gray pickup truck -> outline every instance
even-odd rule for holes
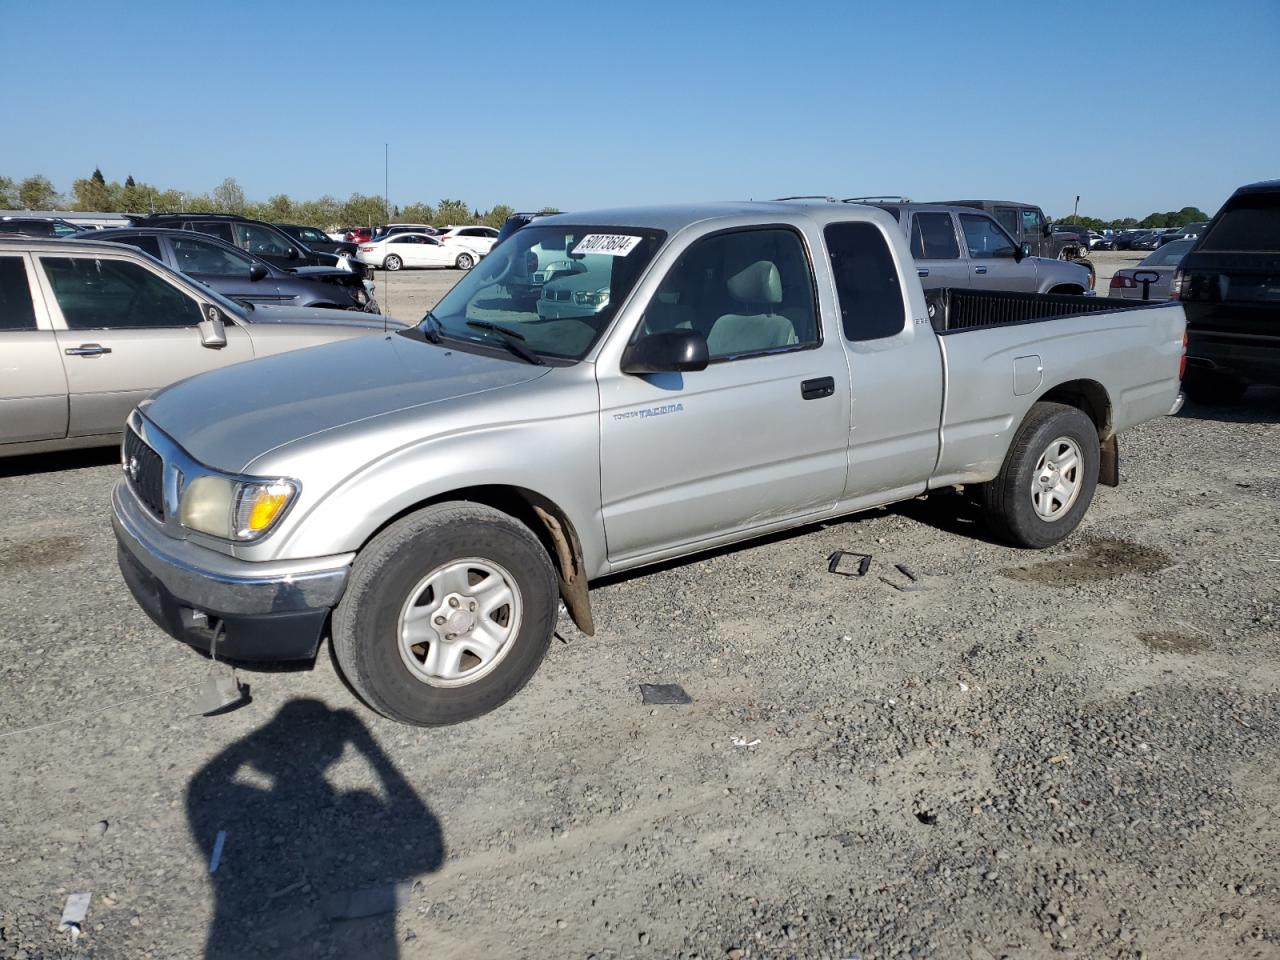
[[[326,634],[347,681],[372,708],[403,722],[427,725],[471,719],[505,702],[531,677],[548,647],[561,600],[581,630],[594,632],[587,587],[595,578],[811,522],[960,486],[972,487],[994,531],[1014,545],[1045,548],[1071,534],[1101,484],[1119,483],[1117,433],[1178,407],[1186,319],[1178,304],[1123,308],[1091,298],[954,290],[931,319],[905,236],[891,215],[870,205],[767,202],[601,211],[541,218],[498,245],[413,329],[237,365],[162,390],[133,413],[123,446],[125,472],[112,497],[123,576],[143,609],[173,637],[233,659],[312,659]],[[579,283],[546,286],[558,309],[511,298],[505,283],[535,245],[563,251]]]

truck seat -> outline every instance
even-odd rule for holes
[[[759,351],[798,343],[798,338],[792,321],[774,310],[783,302],[783,291],[778,267],[771,261],[759,260],[727,278],[726,286],[733,301],[752,312],[721,315],[712,326],[707,338],[710,353],[713,357]]]

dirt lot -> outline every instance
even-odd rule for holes
[[[1242,410],[1190,408],[1123,437],[1123,486],[1101,490],[1079,534],[1044,554],[990,544],[959,497],[919,501],[603,583],[592,592],[599,634],[587,639],[565,621],[541,672],[511,704],[473,724],[429,731],[396,726],[362,708],[323,655],[315,670],[246,672],[253,703],[214,719],[192,715],[208,663],[165,636],[137,611],[116,572],[107,496],[118,472],[112,451],[0,463],[0,957],[180,958],[201,956],[346,957],[702,957],[1280,957],[1280,615],[1276,587],[1280,564],[1280,391],[1256,391]],[[389,312],[414,319],[458,274],[446,271],[392,277]],[[829,575],[825,558],[837,548],[874,553],[875,565],[863,580]],[[688,706],[642,706],[640,682],[680,682],[694,700]],[[68,893],[93,893],[79,942],[56,930]],[[925,589],[906,591],[894,563],[908,564]],[[1099,256],[1106,277],[1120,257]]]

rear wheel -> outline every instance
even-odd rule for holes
[[[399,256],[393,254],[387,256],[384,261],[384,269],[391,271],[397,271],[402,268],[403,262]]]
[[[988,524],[995,534],[1016,546],[1043,549],[1063,540],[1076,529],[1090,505],[1096,487],[1100,462],[1098,433],[1092,421],[1079,409],[1056,403],[1037,403],[1032,407],[1014,437],[998,477],[982,486],[979,499]]]
[[[474,265],[474,258],[471,254],[463,253],[458,256],[455,262],[455,266],[460,270],[470,270]]]
[[[556,578],[548,555],[532,531],[506,514],[475,503],[456,502],[433,505],[398,521],[376,536],[357,557],[346,592],[333,617],[333,652],[344,675],[358,695],[375,710],[392,719],[416,725],[441,725],[472,719],[498,707],[522,688],[539,666],[549,644],[558,609]]]

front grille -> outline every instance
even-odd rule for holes
[[[132,489],[153,514],[164,520],[163,483],[163,459],[135,433],[130,427],[125,433],[123,452],[124,469]]]

